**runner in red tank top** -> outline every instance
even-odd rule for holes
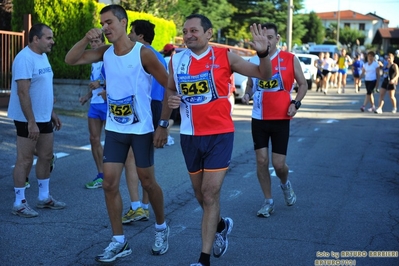
[[[221,218],[219,200],[221,187],[231,159],[234,134],[234,128],[231,116],[231,105],[228,99],[232,89],[230,77],[234,71],[247,76],[252,76],[263,79],[269,79],[271,75],[271,66],[268,54],[269,48],[269,42],[261,25],[250,26],[253,39],[252,45],[261,57],[259,65],[252,64],[239,56],[221,48],[210,47],[208,43],[213,34],[212,25],[208,18],[202,15],[195,14],[187,17],[183,29],[183,39],[189,49],[176,54],[172,57],[169,67],[170,71],[168,89],[169,107],[174,109],[180,107],[181,119],[181,146],[196,198],[203,210],[202,227],[202,251],[198,262],[191,265],[210,265],[210,255],[212,250],[215,257],[220,257],[226,252],[228,245],[227,236],[233,228],[233,220],[227,217]],[[158,128],[155,137],[156,145],[160,145],[167,136],[166,128],[163,132]],[[168,120],[171,110],[164,110],[161,119]]]
[[[271,44],[270,54],[272,61],[273,75],[270,80],[260,80],[248,79],[246,93],[243,98],[243,103],[248,103],[252,95],[254,100],[252,118],[252,133],[257,164],[257,174],[260,185],[265,198],[261,208],[256,215],[260,217],[269,217],[274,211],[274,203],[271,190],[271,180],[269,170],[269,157],[268,153],[269,139],[271,139],[272,147],[272,164],[277,176],[281,182],[280,186],[283,192],[286,204],[291,207],[296,201],[296,196],[288,179],[288,167],[286,163],[286,157],[289,138],[290,125],[290,121],[298,110],[307,91],[307,85],[299,60],[292,54],[277,49],[277,44],[280,40],[276,25],[272,23],[266,23],[261,26],[267,28],[267,36]],[[299,86],[295,100],[292,100],[291,95],[294,79],[296,80]]]

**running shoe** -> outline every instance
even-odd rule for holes
[[[155,255],[161,255],[167,252],[168,248],[168,239],[170,230],[168,225],[165,230],[159,231],[155,231],[155,242],[152,248],[152,254]]]
[[[144,220],[148,220],[146,216],[146,214],[143,208],[141,207],[140,206],[137,210],[133,210],[130,208],[128,212],[122,217],[122,224],[125,224],[130,223],[136,221]]]
[[[113,236],[112,241],[104,251],[102,254],[96,256],[95,260],[99,262],[112,262],[116,260],[117,258],[121,258],[130,255],[132,252],[126,240],[124,241],[126,242],[122,243],[118,242]]]
[[[167,141],[166,145],[165,143],[166,146],[170,146],[174,144],[174,138],[169,135]]]
[[[286,188],[282,187],[284,186],[280,184],[280,186],[283,192],[286,204],[289,206],[291,206],[295,204],[296,200],[296,196],[292,188],[290,181],[287,181]]]
[[[199,263],[193,263],[189,265],[191,266],[203,266],[203,264],[202,264],[198,262]]]
[[[360,107],[360,109],[363,113],[365,110],[365,106],[361,106],[363,107]]]
[[[263,217],[268,218],[274,211],[274,202],[270,204],[266,199],[265,200],[261,208],[257,213],[258,218],[259,217]]]
[[[22,217],[28,218],[37,217],[38,215],[38,213],[29,206],[25,199],[23,199],[21,204],[17,206],[13,206],[12,210],[12,214]]]
[[[382,114],[383,112],[381,108],[378,108],[373,112],[377,114]]]
[[[150,216],[150,214],[149,209],[144,209],[145,217],[143,220],[144,221],[148,221]]]
[[[25,188],[30,188],[30,184],[29,179],[30,178],[26,177]]]
[[[53,155],[50,165],[50,174],[55,168],[55,163],[57,159],[57,156],[54,152]]]
[[[231,218],[227,217],[225,218],[221,218],[225,221],[225,226],[224,230],[220,233],[217,232],[215,235],[215,238],[213,246],[213,256],[217,258],[218,258],[224,255],[227,250],[228,246],[228,237],[227,239],[228,234],[230,234],[233,228],[233,221]]]
[[[67,205],[63,202],[55,200],[51,195],[50,195],[48,199],[44,200],[43,201],[39,200],[36,206],[38,208],[48,208],[56,210],[65,208],[66,206]]]
[[[100,188],[102,187],[103,180],[104,179],[100,177],[96,177],[93,181],[89,182],[85,185],[87,189],[91,189]]]
[[[397,109],[395,108],[393,108],[392,113],[396,113],[397,111]]]
[[[373,107],[367,109],[368,112],[375,112],[376,110],[376,109],[373,105]]]

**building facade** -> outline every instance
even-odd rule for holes
[[[323,26],[327,28],[332,23],[339,24],[339,28],[349,27],[349,28],[360,31],[365,34],[365,40],[364,45],[371,44],[376,33],[379,29],[384,28],[388,28],[389,21],[372,13],[369,13],[365,15],[351,10],[343,10],[339,11],[335,11],[316,13],[318,17],[322,20]]]

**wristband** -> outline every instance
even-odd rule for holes
[[[268,46],[266,51],[265,52],[261,54],[258,52],[257,53],[258,57],[260,58],[264,58],[268,56],[269,54],[270,46]]]

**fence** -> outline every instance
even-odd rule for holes
[[[24,45],[24,32],[18,32],[4,31],[0,30],[0,52],[1,50],[0,59],[0,68],[1,72],[0,77],[0,106],[3,107],[8,105],[8,101],[10,93],[11,87],[12,64],[15,57],[18,52],[23,49]]]

